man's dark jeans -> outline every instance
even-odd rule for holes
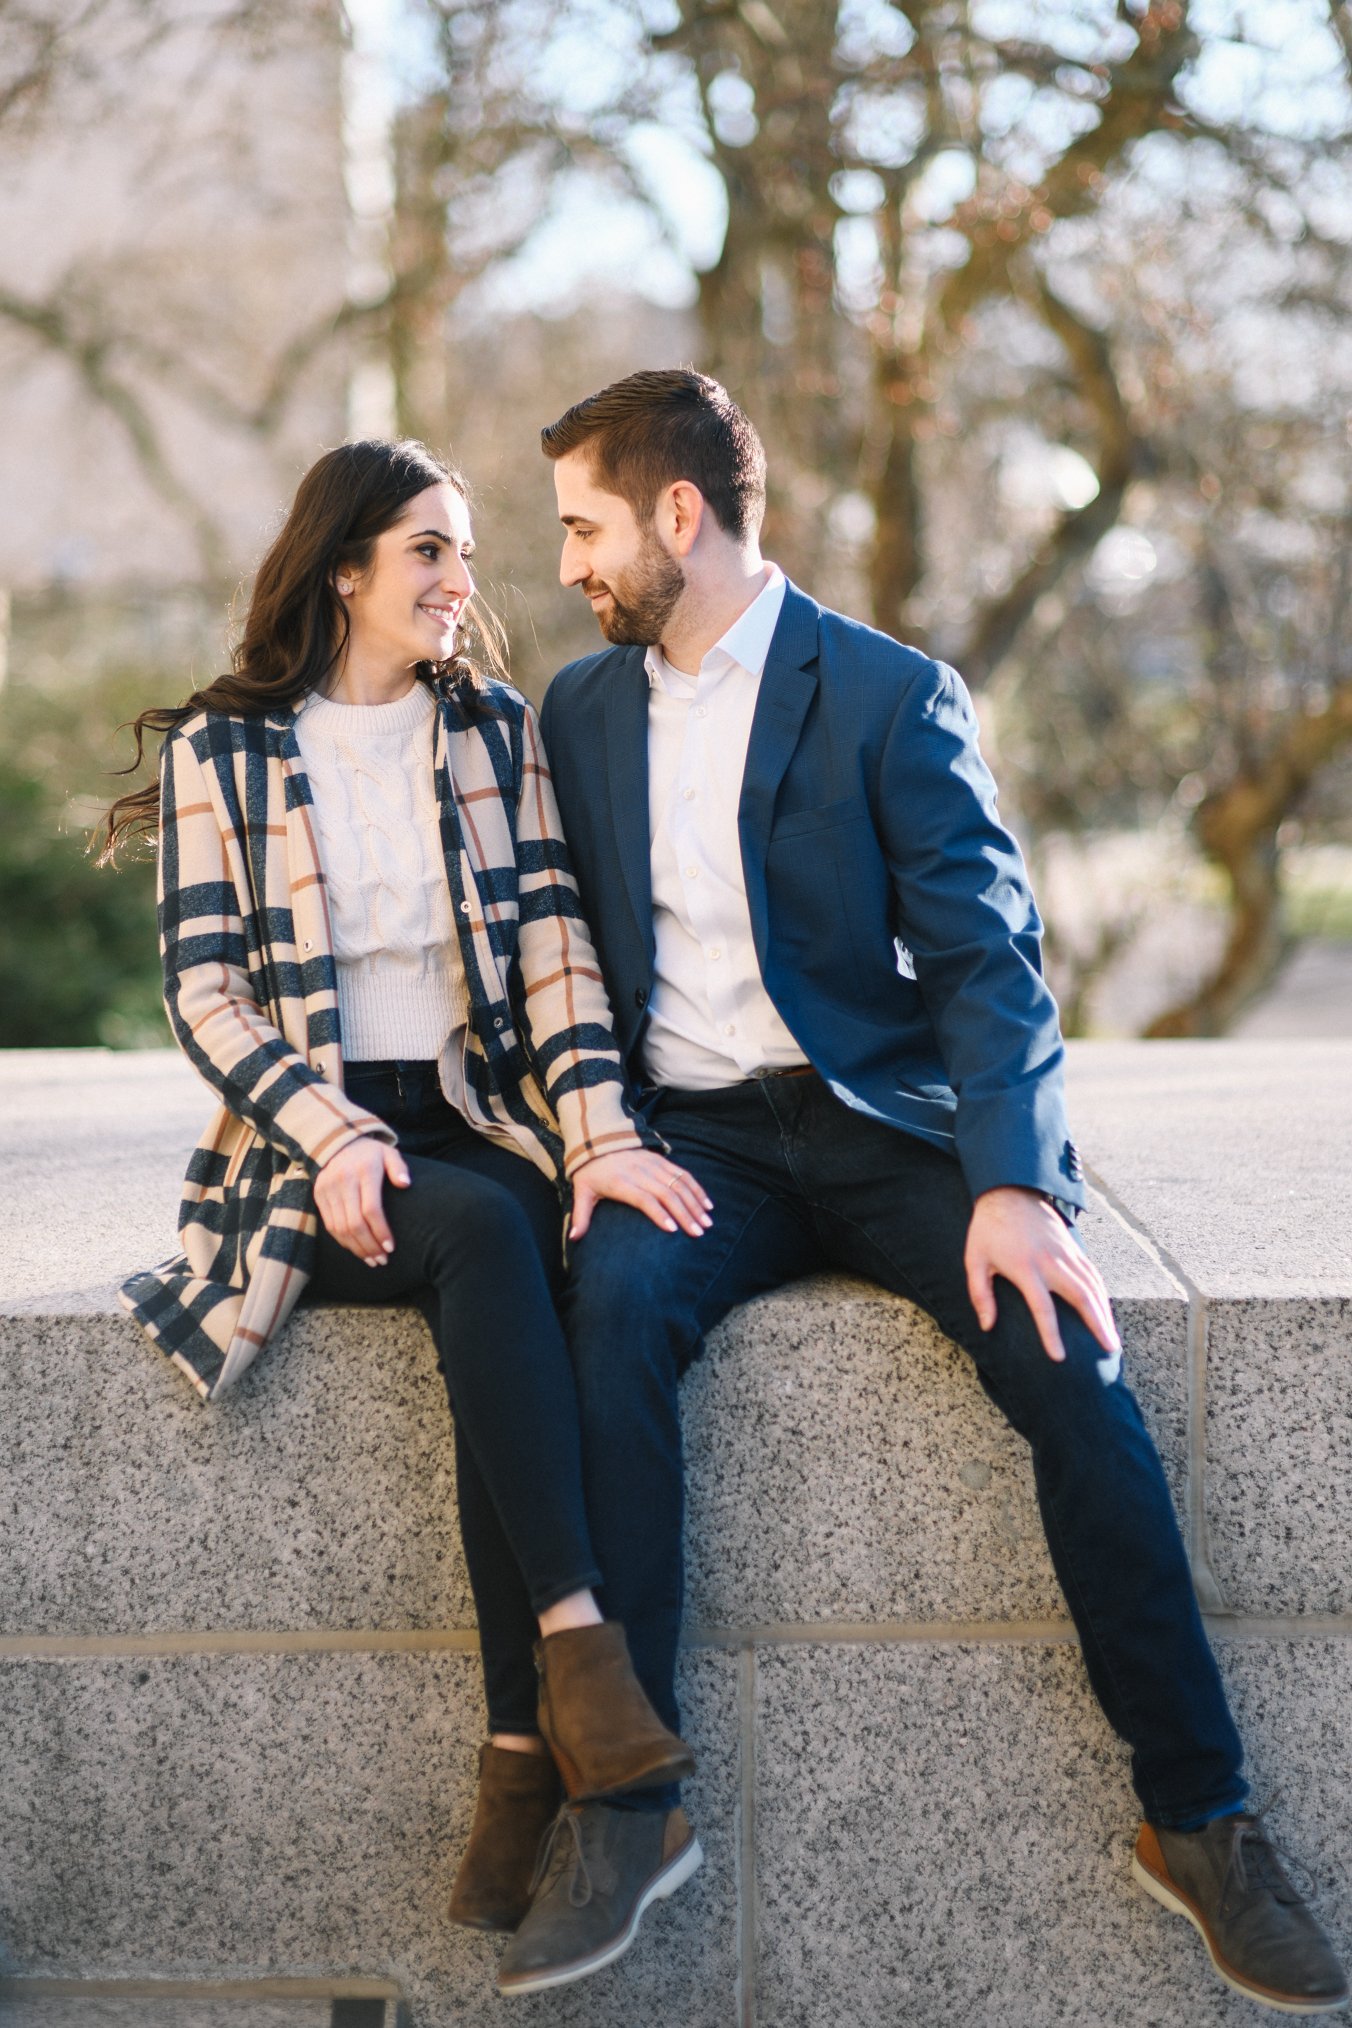
[[[407,1190],[385,1184],[382,1203],[396,1246],[386,1266],[371,1268],[320,1229],[311,1295],[333,1302],[418,1302],[433,1332],[455,1422],[458,1503],[466,1560],[480,1625],[490,1731],[529,1733],[536,1731],[535,1615],[566,1595],[598,1583],[584,1510],[577,1399],[554,1300],[561,1274],[562,1216],[557,1192],[532,1162],[478,1134],[442,1097],[434,1063],[348,1064],[344,1081],[349,1096],[393,1127],[413,1180]]]
[[[972,1358],[985,1391],[1031,1445],[1036,1489],[1053,1562],[1081,1641],[1090,1681],[1112,1726],[1131,1746],[1134,1782],[1147,1819],[1161,1826],[1187,1825],[1243,1801],[1242,1751],[1201,1622],[1167,1484],[1133,1395],[1079,1316],[1057,1301],[1066,1363],[1048,1359],[1024,1301],[1006,1281],[997,1282],[998,1324],[983,1333],[968,1298],[962,1257],[972,1205],[958,1162],[945,1152],[846,1107],[815,1074],[761,1079],[713,1092],[660,1094],[651,1116],[677,1161],[699,1179],[714,1201],[714,1228],[699,1239],[664,1233],[631,1208],[604,1202],[575,1252],[563,1307],[582,1413],[587,1506],[608,1612],[625,1624],[639,1677],[666,1723],[679,1727],[672,1682],[681,1614],[683,1477],[677,1383],[711,1327],[736,1303],[821,1267],[853,1271],[920,1304]]]

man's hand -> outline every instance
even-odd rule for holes
[[[337,1242],[371,1266],[385,1265],[395,1243],[382,1209],[383,1184],[386,1179],[399,1188],[407,1187],[412,1178],[398,1149],[368,1134],[345,1145],[322,1166],[315,1184],[315,1206],[326,1230]]]
[[[1017,1287],[1027,1303],[1048,1356],[1058,1362],[1066,1359],[1052,1298],[1058,1294],[1076,1311],[1108,1352],[1120,1352],[1121,1346],[1101,1273],[1077,1246],[1054,1207],[1032,1190],[1001,1186],[983,1193],[975,1202],[966,1244],[965,1261],[969,1294],[982,1330],[989,1331],[996,1323],[997,1307],[993,1282],[997,1273]]]
[[[712,1202],[694,1177],[653,1150],[630,1150],[594,1157],[575,1172],[573,1180],[573,1214],[568,1237],[577,1241],[587,1232],[595,1205],[601,1198],[634,1205],[665,1231],[684,1230],[689,1236],[701,1236],[711,1225]]]

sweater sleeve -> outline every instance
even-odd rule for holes
[[[165,1004],[171,1027],[187,1058],[228,1107],[289,1160],[302,1163],[313,1175],[346,1144],[368,1134],[392,1143],[396,1136],[383,1122],[348,1099],[289,1044],[258,1003],[248,971],[249,931],[237,872],[238,844],[222,827],[202,765],[189,739],[177,732],[166,742],[162,759],[158,907]]]
[[[659,1137],[637,1120],[627,1101],[623,1069],[601,971],[580,906],[534,710],[525,707],[522,778],[518,805],[519,953],[531,1046],[565,1144],[565,1175],[569,1177],[593,1157],[626,1149],[661,1145]]]

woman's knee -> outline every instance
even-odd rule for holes
[[[436,1280],[470,1270],[500,1273],[504,1266],[542,1267],[537,1238],[529,1217],[512,1192],[491,1179],[443,1165],[430,1164],[416,1172],[409,1191],[420,1195],[409,1207],[417,1215],[425,1246],[429,1278]]]

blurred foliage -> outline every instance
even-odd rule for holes
[[[81,836],[70,833],[48,783],[7,755],[0,757],[0,978],[0,1047],[135,1046],[169,1039],[159,1003],[159,973],[154,940],[154,866],[144,860],[113,873],[96,868]]]
[[[131,736],[117,728],[147,705],[182,693],[183,648],[194,632],[205,632],[205,604],[192,601],[168,628],[163,603],[150,608],[133,601],[100,601],[98,611],[66,598],[16,601],[10,678],[0,699],[0,1047],[157,1046],[171,1042],[160,998],[153,853],[146,845],[124,854],[116,867],[99,867],[90,844],[104,809],[128,783],[110,771],[132,760]]]

